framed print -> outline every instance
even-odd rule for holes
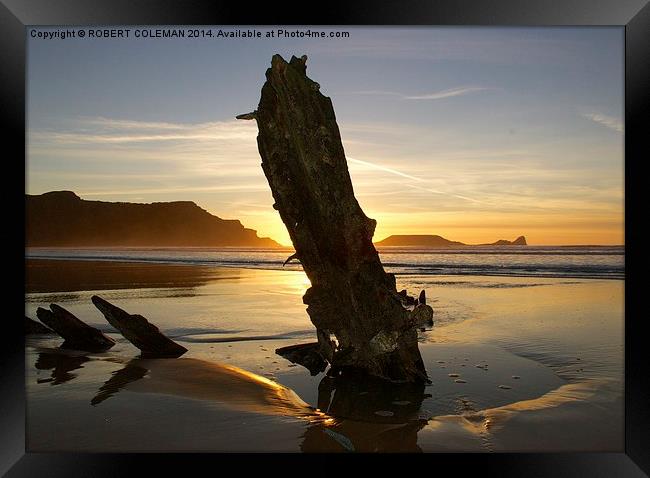
[[[5,200],[25,224],[5,223],[14,266],[6,297],[24,312],[22,329],[14,311],[5,320],[15,331],[3,349],[2,470],[7,476],[120,475],[139,469],[184,470],[190,464],[227,460],[233,465],[292,466],[293,460],[339,460],[350,455],[370,465],[388,460],[427,460],[507,476],[648,476],[648,396],[640,297],[642,259],[638,219],[646,137],[640,124],[647,105],[649,8],[646,2],[416,2],[400,8],[389,3],[330,4],[323,12],[192,2],[26,2],[2,1],[3,101],[6,139],[25,151],[24,164],[13,157],[7,183],[17,189]]]

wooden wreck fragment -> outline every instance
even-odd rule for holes
[[[39,307],[37,310],[37,318],[42,322],[53,330],[64,339],[62,348],[95,352],[107,350],[115,345],[115,341],[97,329],[90,326],[65,309],[55,304],[50,304],[50,310]]]
[[[326,370],[328,361],[322,356],[319,350],[320,346],[318,342],[311,343],[293,345],[275,349],[276,354],[281,356],[293,363],[301,365],[308,369],[313,376]]]
[[[274,55],[262,89],[260,102],[254,114],[239,115],[239,119],[256,119],[259,132],[257,139],[264,173],[269,183],[277,209],[287,229],[303,268],[312,284],[302,299],[317,330],[318,353],[328,361],[334,370],[356,369],[377,377],[397,381],[420,382],[427,380],[426,373],[417,344],[417,328],[424,314],[433,316],[433,310],[422,303],[416,317],[401,304],[406,299],[397,294],[394,275],[385,273],[372,240],[377,221],[366,217],[355,197],[331,100],[319,92],[320,85],[306,76],[306,58],[292,57],[288,63],[279,55]]]
[[[25,335],[38,334],[53,334],[54,332],[50,329],[42,324],[26,316],[25,315],[24,330]]]
[[[105,300],[100,297],[95,295],[91,299],[93,303],[102,313],[110,324],[114,327],[119,330],[121,334],[135,346],[141,350],[143,357],[170,357],[174,358],[183,355],[187,349],[173,341],[160,332],[158,328],[141,315],[134,314],[130,314]]]

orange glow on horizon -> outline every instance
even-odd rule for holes
[[[392,235],[439,235],[449,240],[462,242],[466,244],[483,244],[492,243],[503,239],[512,241],[519,236],[525,236],[528,245],[624,245],[624,229],[623,214],[613,214],[594,220],[582,217],[564,216],[554,217],[548,216],[520,215],[509,222],[499,221],[497,215],[491,218],[486,215],[457,214],[451,217],[447,214],[440,214],[440,220],[436,220],[435,214],[428,214],[424,217],[401,222],[399,217],[389,214],[384,215],[365,212],[370,217],[379,221],[372,241],[376,243]],[[293,247],[284,225],[275,211],[271,211],[267,217],[256,216],[254,220],[241,219],[245,225],[258,230],[258,235],[269,237],[286,247]]]

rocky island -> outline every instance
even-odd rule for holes
[[[467,246],[526,246],[527,242],[524,236],[520,236],[513,241],[503,240],[499,240],[493,243],[483,244],[467,244],[457,241],[452,241],[437,235],[391,235],[385,239],[375,243],[376,246],[383,247],[431,247],[435,248],[442,247]]]

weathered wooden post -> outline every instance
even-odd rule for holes
[[[318,344],[313,350],[330,363],[334,371],[353,369],[394,381],[420,382],[427,379],[417,342],[417,328],[432,320],[433,310],[425,304],[419,304],[412,311],[405,308],[397,292],[394,275],[385,272],[372,241],[377,221],[366,217],[356,200],[331,100],[320,93],[318,84],[306,76],[306,57],[292,57],[288,63],[279,55],[274,55],[263,86],[258,110],[236,117],[240,119],[256,119],[259,132],[257,140],[263,168],[275,201],[274,207],[279,213],[291,237],[296,253],[311,284],[303,299],[310,317],[317,330]]]

